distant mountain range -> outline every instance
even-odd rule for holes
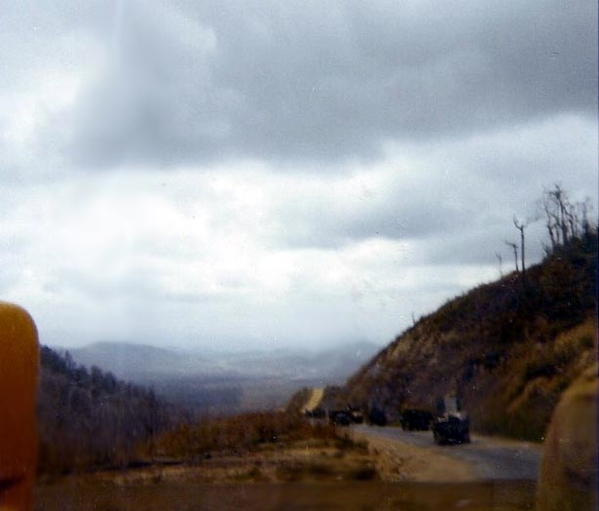
[[[121,342],[98,342],[68,351],[76,362],[89,367],[93,365],[112,372],[118,377],[132,381],[149,380],[189,376],[242,378],[247,377],[271,378],[278,377],[290,380],[316,380],[328,384],[341,383],[380,350],[379,346],[363,342],[350,343],[316,351],[289,348],[273,350],[255,350],[243,352],[220,352],[209,351],[205,353],[162,348],[153,346]]]
[[[89,368],[96,366],[103,370],[112,372],[120,379],[151,386],[161,395],[176,403],[185,405],[201,413],[232,413],[252,409],[271,409],[284,406],[296,390],[304,387],[331,385],[342,385],[349,376],[354,373],[380,350],[379,346],[364,342],[354,342],[313,351],[296,348],[288,348],[272,350],[255,350],[243,352],[187,351],[123,342],[98,342],[86,346],[68,350],[74,361]]]

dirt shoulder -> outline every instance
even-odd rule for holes
[[[422,448],[392,439],[367,437],[359,433],[352,433],[357,442],[367,442],[369,451],[373,457],[377,473],[379,479],[386,482],[398,482],[402,481],[443,483],[452,482],[470,482],[478,479],[470,464],[438,453],[430,449]]]

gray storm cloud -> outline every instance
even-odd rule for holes
[[[594,48],[597,37],[596,26],[587,20],[595,18],[597,7],[588,1],[573,6],[550,0],[541,2],[473,3],[469,2],[409,4],[404,8],[385,1],[366,5],[350,2],[289,2],[283,6],[270,2],[252,2],[251,6],[235,2],[171,3],[123,2],[118,14],[118,56],[86,86],[69,111],[61,113],[60,121],[72,124],[71,157],[92,167],[123,161],[171,165],[186,162],[205,162],[224,157],[246,157],[277,161],[343,160],[380,157],[383,143],[394,138],[424,140],[494,129],[570,112],[592,116],[596,113],[597,63]]]

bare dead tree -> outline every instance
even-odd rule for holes
[[[577,223],[576,207],[570,203],[569,199],[566,193],[559,184],[555,184],[553,188],[545,192],[543,200],[543,205],[546,221],[546,226],[548,230],[553,251],[558,246],[565,246],[576,233],[577,227]]]
[[[515,265],[516,271],[517,273],[519,271],[518,260],[518,246],[516,243],[510,242],[506,240],[505,244],[509,246],[513,249],[515,261]]]
[[[542,213],[544,214],[546,226],[549,235],[552,253],[559,247],[566,248],[573,239],[583,236],[593,229],[588,217],[588,210],[590,206],[590,200],[588,198],[581,202],[572,203],[564,189],[559,184],[555,184],[553,188],[545,191],[542,200]]]
[[[596,232],[597,226],[597,221],[595,220],[594,222],[589,219],[589,213],[593,210],[593,206],[590,197],[586,197],[584,201],[578,203],[579,216],[580,222],[580,236],[587,236],[594,231]]]
[[[502,256],[500,253],[496,252],[495,255],[498,260],[499,265],[499,269],[500,277],[504,276],[503,275],[502,265],[503,259],[502,261]]]
[[[552,210],[549,202],[546,199],[543,203],[543,209],[545,214],[546,220],[546,226],[548,233],[551,245],[551,251],[554,251],[559,243],[559,234],[557,231],[557,218]]]
[[[565,216],[565,200],[567,200],[565,193],[561,188],[559,184],[556,184],[553,189],[545,191],[543,199],[543,206],[546,222],[546,227],[548,231],[551,245],[552,252],[558,246],[566,243],[568,236],[568,230],[567,225],[564,220]]]
[[[514,226],[520,231],[520,246],[521,262],[521,266],[522,274],[525,275],[526,268],[525,265],[525,238],[524,229],[529,225],[530,221],[522,222],[518,221],[515,216],[513,219]]]

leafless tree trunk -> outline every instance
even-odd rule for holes
[[[528,223],[520,222],[514,217],[513,221],[514,225],[520,232],[520,240],[521,238],[520,244],[521,264],[522,274],[525,275],[525,240],[524,229],[527,227]]]
[[[516,243],[505,241],[505,243],[513,249],[514,253],[515,260],[515,264],[516,272],[520,271],[519,270],[518,263],[518,247]]]

